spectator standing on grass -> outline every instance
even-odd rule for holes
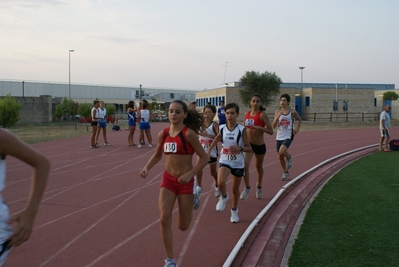
[[[140,122],[139,126],[140,132],[140,136],[139,140],[143,142],[144,142],[144,133],[147,138],[148,142],[148,147],[152,148],[152,139],[151,130],[150,119],[154,117],[153,113],[149,110],[149,107],[148,102],[143,100],[142,107],[139,112]],[[138,147],[140,148],[143,146],[139,142]]]
[[[104,101],[100,101],[100,106],[97,111],[98,113],[98,117],[100,118],[98,122],[96,137],[96,145],[99,146],[98,144],[98,140],[101,130],[103,132],[104,146],[110,146],[110,143],[108,143],[107,138],[106,132],[107,128],[106,115],[106,110]]]
[[[385,105],[385,109],[381,112],[380,117],[380,121],[379,125],[381,137],[380,140],[380,146],[379,151],[391,152],[389,145],[390,136],[389,132],[390,124],[390,118],[389,111],[391,110],[391,106],[389,105]]]
[[[239,106],[235,103],[228,103],[225,108],[227,124],[219,126],[219,131],[208,151],[208,156],[219,141],[222,143],[222,147],[219,159],[218,180],[218,187],[221,193],[219,200],[216,206],[216,211],[223,211],[229,198],[226,188],[227,177],[231,174],[232,176],[232,195],[233,193],[232,204],[230,222],[235,223],[239,222],[238,209],[238,203],[240,196],[239,186],[240,188],[241,179],[244,175],[244,156],[243,152],[248,152],[251,150],[247,134],[245,127],[237,123],[237,118],[239,114]]]
[[[194,101],[190,103],[189,109],[194,110],[196,110],[197,105],[196,107],[197,104],[196,101]]]
[[[93,103],[94,106],[91,111],[91,119],[92,117],[91,125],[92,129],[91,142],[90,148],[96,148],[100,147],[96,144],[96,137],[98,125],[98,120],[100,119],[98,116],[98,109],[100,105],[98,100],[94,100]]]
[[[297,111],[290,108],[290,98],[289,94],[282,94],[280,97],[280,104],[281,108],[275,111],[274,119],[272,125],[273,129],[277,127],[276,141],[276,145],[278,156],[281,166],[283,170],[283,174],[281,180],[287,180],[289,176],[289,170],[292,166],[292,156],[288,153],[288,149],[293,141],[294,137],[299,131],[301,124],[301,119]],[[296,125],[294,125],[295,119],[296,121]]]
[[[50,169],[50,162],[43,155],[24,143],[11,133],[3,129],[0,129],[0,267],[4,264],[11,247],[20,245],[29,239],[33,229],[35,217],[36,217],[41,199],[45,189]],[[1,193],[5,187],[6,181],[6,157],[7,155],[18,159],[30,165],[33,169],[31,188],[25,208],[10,217],[8,208],[3,199]],[[15,229],[10,225],[17,222]]]
[[[244,124],[248,131],[248,136],[252,150],[245,153],[245,172],[244,176],[245,188],[240,196],[243,200],[247,199],[248,195],[251,190],[250,181],[249,182],[250,175],[249,168],[253,155],[255,155],[255,161],[257,174],[256,193],[256,198],[261,199],[263,195],[262,186],[263,176],[264,172],[263,167],[263,163],[266,152],[266,146],[264,140],[264,132],[272,136],[274,132],[268,117],[262,104],[262,97],[258,94],[253,94],[250,101],[251,110],[247,112],[245,116],[245,120]]]
[[[179,229],[184,231],[188,229],[192,219],[192,214],[195,190],[194,183],[194,175],[200,170],[204,168],[209,159],[201,145],[198,138],[198,134],[203,124],[203,117],[197,112],[192,110],[188,110],[187,106],[182,100],[176,100],[171,103],[168,112],[170,126],[158,133],[158,140],[156,149],[153,155],[140,173],[141,178],[146,178],[150,169],[156,165],[162,158],[162,154],[166,154],[165,169],[162,178],[158,204],[159,202],[161,230],[161,235],[167,258],[164,266],[171,267],[177,266],[174,259],[172,225],[172,215],[176,199],[178,200],[178,225]],[[199,159],[193,168],[192,159],[194,152],[198,155]],[[199,207],[199,202],[194,207],[195,209]]]
[[[201,129],[199,136],[199,140],[206,153],[207,152],[214,139],[219,132],[219,126],[217,122],[213,121],[216,111],[216,107],[213,105],[206,105],[203,110],[204,124],[204,128]],[[214,184],[215,194],[216,199],[220,196],[220,192],[218,188],[217,179],[217,173],[216,166],[218,154],[217,147],[215,146],[210,153],[210,158],[208,163],[210,170],[211,175],[214,179],[215,185]],[[197,188],[196,192],[199,197],[202,193],[202,183],[203,171],[201,168],[196,175]],[[198,156],[197,161],[201,160]]]
[[[219,122],[219,126],[220,125],[226,124],[226,120],[225,111],[224,106],[225,108],[225,103],[222,99],[222,101],[220,101],[221,106],[218,108],[217,113]]]
[[[128,110],[127,108],[128,121],[129,130],[128,137],[128,146],[136,146],[136,144],[134,144],[134,134],[135,132],[137,119],[136,114],[137,108],[136,110],[135,102],[131,100],[131,101],[128,102]]]

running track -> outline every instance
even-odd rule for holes
[[[13,248],[4,267],[40,266],[134,266],[142,267],[163,266],[164,253],[159,231],[158,197],[160,180],[164,167],[164,159],[150,171],[149,176],[145,179],[140,178],[138,173],[151,156],[155,148],[127,147],[127,131],[123,130],[118,132],[108,131],[108,139],[112,146],[89,149],[89,135],[32,145],[51,160],[52,168],[48,184],[36,222],[34,231],[29,241],[17,248]],[[280,180],[282,172],[278,162],[275,150],[275,137],[265,136],[268,151],[264,163],[264,198],[260,200],[256,199],[254,189],[248,199],[238,203],[240,222],[235,224],[229,222],[231,199],[223,212],[215,212],[216,201],[208,166],[204,170],[203,188],[205,193],[201,196],[201,206],[194,214],[190,229],[184,232],[178,230],[176,224],[176,212],[174,213],[173,224],[175,256],[180,267],[215,266],[222,266],[234,246],[250,223],[286,182]],[[370,128],[299,132],[290,148],[293,159],[293,166],[290,172],[290,179],[325,160],[341,153],[364,146],[378,143],[380,131],[376,128]],[[22,209],[26,203],[31,175],[30,166],[9,157],[7,173],[7,186],[3,196],[12,213]],[[169,124],[155,122],[152,126],[154,141],[158,132]],[[251,181],[253,188],[255,183],[254,159],[252,162]],[[393,138],[399,133],[398,128],[391,128]],[[232,191],[228,182],[228,192]],[[136,132],[135,141],[139,138]]]

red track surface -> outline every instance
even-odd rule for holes
[[[32,145],[38,150],[50,158],[53,167],[31,239],[24,244],[12,250],[4,266],[55,266],[59,267],[66,266],[163,266],[164,253],[159,231],[158,197],[160,180],[164,167],[164,159],[151,170],[147,179],[140,178],[138,174],[153,152],[154,148],[127,147],[127,131],[114,132],[109,130],[108,139],[112,146],[89,149],[89,136],[84,136]],[[236,224],[230,223],[230,199],[224,212],[215,212],[216,199],[215,199],[208,167],[204,169],[202,204],[199,210],[195,211],[192,223],[188,231],[183,232],[178,230],[176,224],[176,211],[173,221],[175,256],[180,266],[221,266],[244,231],[252,221],[286,182],[280,180],[282,172],[277,159],[275,148],[275,137],[265,136],[268,151],[264,163],[264,199],[257,200],[253,189],[248,200],[238,202],[240,222]],[[356,148],[378,143],[380,131],[376,128],[300,132],[289,149],[293,159],[293,166],[290,171],[291,179],[329,158]],[[12,213],[24,207],[29,188],[31,172],[30,167],[14,159],[8,158],[7,187],[2,194]],[[154,140],[159,131],[168,125],[164,123],[153,123],[152,127]],[[255,170],[251,167],[251,184],[255,186]],[[398,129],[391,128],[392,136],[398,135]],[[228,191],[232,191],[228,182]],[[139,137],[136,132],[135,141]]]

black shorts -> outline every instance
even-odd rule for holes
[[[264,155],[266,152],[266,146],[265,144],[259,145],[257,145],[250,143],[251,147],[253,151],[256,155]]]
[[[98,122],[99,121],[91,121],[91,126],[97,126]]]
[[[287,150],[291,144],[292,140],[290,139],[286,139],[284,140],[277,140],[276,144],[277,152],[279,152],[280,147],[283,145],[287,147]]]
[[[215,157],[210,157],[210,159],[208,163],[209,164],[213,164],[217,162],[217,158]]]
[[[224,164],[219,164],[219,168],[221,167],[225,167],[229,169],[230,169],[231,174],[239,178],[243,177],[244,175],[244,168],[232,168],[228,165]]]

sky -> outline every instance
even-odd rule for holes
[[[103,0],[0,0],[0,80],[19,80],[69,83],[69,76],[72,83],[131,86],[201,90],[217,88],[222,84],[240,80],[246,71],[274,72],[285,82],[301,82],[301,67],[305,67],[302,73],[303,82],[328,83],[364,83],[395,84],[395,88],[399,88],[399,33],[399,1],[389,0],[279,0],[168,0]]]

